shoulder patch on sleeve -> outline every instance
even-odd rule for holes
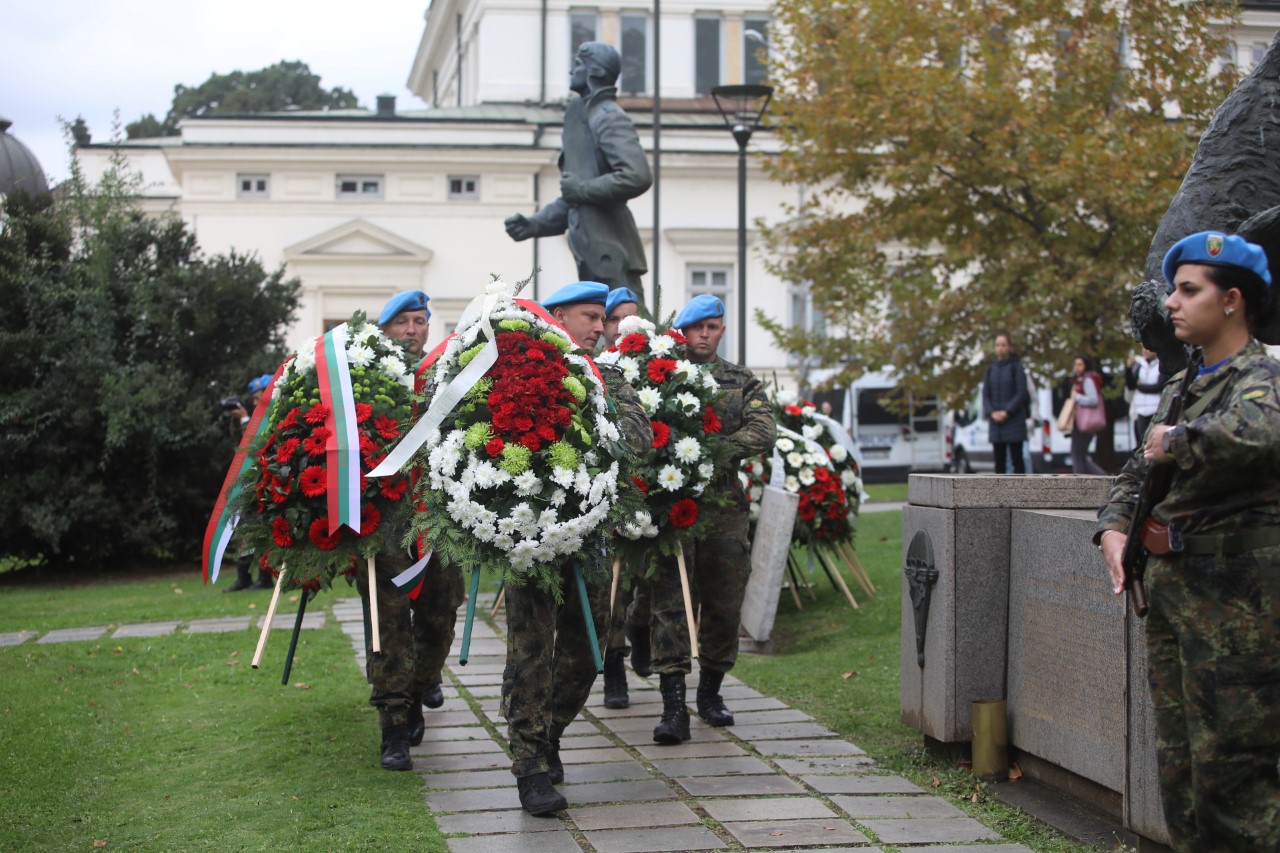
[[[1254,400],[1266,396],[1267,391],[1259,389],[1247,392],[1242,395],[1242,400]]]
[[[749,407],[753,409],[759,408],[763,405],[762,401],[756,399],[752,399],[749,403]]]

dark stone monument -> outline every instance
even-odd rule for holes
[[[613,288],[627,285],[640,294],[640,278],[647,270],[642,243],[626,201],[643,194],[652,184],[651,172],[632,121],[617,103],[615,83],[622,67],[619,54],[612,46],[599,42],[585,42],[579,49],[571,70],[570,87],[576,94],[566,108],[560,158],[561,196],[529,217],[519,213],[505,219],[506,232],[517,241],[566,233],[581,279],[602,282]]]

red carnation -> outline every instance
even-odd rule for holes
[[[519,438],[519,443],[528,449],[532,452],[536,452],[540,450],[542,445],[541,441],[535,433],[526,433]]]
[[[385,415],[380,415],[374,421],[373,426],[381,437],[385,439],[393,439],[398,437],[400,433],[396,419],[390,418]]]
[[[814,475],[816,480],[821,483],[825,483],[829,481],[831,477],[830,471],[824,467],[814,467]]]
[[[703,429],[705,434],[713,434],[721,432],[722,428],[722,423],[713,408],[708,407],[704,410],[703,419]]]
[[[659,421],[651,421],[653,436],[652,448],[660,448],[666,446],[670,439],[671,430],[666,424]]]
[[[366,421],[372,416],[373,408],[370,404],[364,403],[355,403],[356,422],[359,424]]]
[[[380,525],[381,519],[381,514],[377,507],[371,502],[367,502],[362,506],[361,519],[361,530],[359,536],[364,537],[369,536],[377,530]]]
[[[526,357],[532,360],[541,361],[545,361],[546,357],[545,353],[538,349],[530,347],[530,348],[526,350]]]
[[[330,413],[330,408],[322,403],[317,403],[309,409],[304,418],[307,423],[315,425],[323,423]]]
[[[811,503],[802,503],[798,511],[798,513],[803,520],[808,521],[813,519],[816,513],[816,507]]]
[[[637,476],[633,475],[632,474],[631,479],[635,486],[639,489],[641,493],[647,496],[649,493],[649,489],[645,483],[644,480]]]
[[[281,547],[290,547],[294,545],[294,540],[289,522],[284,516],[277,516],[272,523],[272,537],[275,544]]]
[[[536,429],[537,435],[545,441],[552,442],[556,440],[557,435],[554,429],[550,426],[544,423],[539,425]]]
[[[502,454],[506,443],[500,438],[495,437],[485,444],[485,452],[491,457],[496,457]]]
[[[289,462],[293,457],[301,443],[300,439],[293,437],[284,441],[277,450],[276,455],[276,459],[277,463],[282,464]]]
[[[643,352],[647,345],[648,341],[646,334],[637,332],[627,335],[618,342],[617,349],[623,352]]]
[[[669,518],[673,526],[681,528],[686,528],[694,524],[698,517],[698,507],[694,500],[686,498],[676,502],[670,511]]]
[[[309,527],[308,532],[309,537],[319,550],[333,550],[340,543],[342,534],[340,528],[331,535],[327,534],[329,521],[327,517],[321,517],[314,520]]]
[[[647,374],[651,381],[659,384],[664,383],[677,366],[675,361],[671,359],[655,358],[649,362],[647,369]]]
[[[380,490],[382,495],[389,500],[395,501],[400,500],[407,489],[408,485],[408,480],[402,476],[395,479],[385,478],[380,481]]]
[[[322,466],[312,465],[303,470],[299,479],[299,483],[301,490],[306,497],[317,497],[325,494],[327,488],[326,483],[326,471]]]

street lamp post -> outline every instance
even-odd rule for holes
[[[774,91],[772,87],[764,85],[732,85],[711,87],[711,93],[739,148],[738,172],[738,310],[739,364],[745,365],[747,356],[747,294],[746,249],[747,224],[746,215],[746,152],[748,143],[755,130],[759,129],[761,120]]]

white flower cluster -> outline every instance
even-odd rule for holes
[[[348,323],[346,357],[352,367],[366,368],[375,363],[389,379],[400,383],[410,390],[414,388],[414,377],[405,362],[403,347],[386,336],[378,326],[366,322],[353,328]],[[315,370],[315,349],[322,337],[318,336],[309,340],[300,348],[282,376],[281,383],[285,383],[294,374],[303,376]],[[375,347],[367,343],[371,335],[375,340]],[[386,353],[379,357],[377,351]]]

